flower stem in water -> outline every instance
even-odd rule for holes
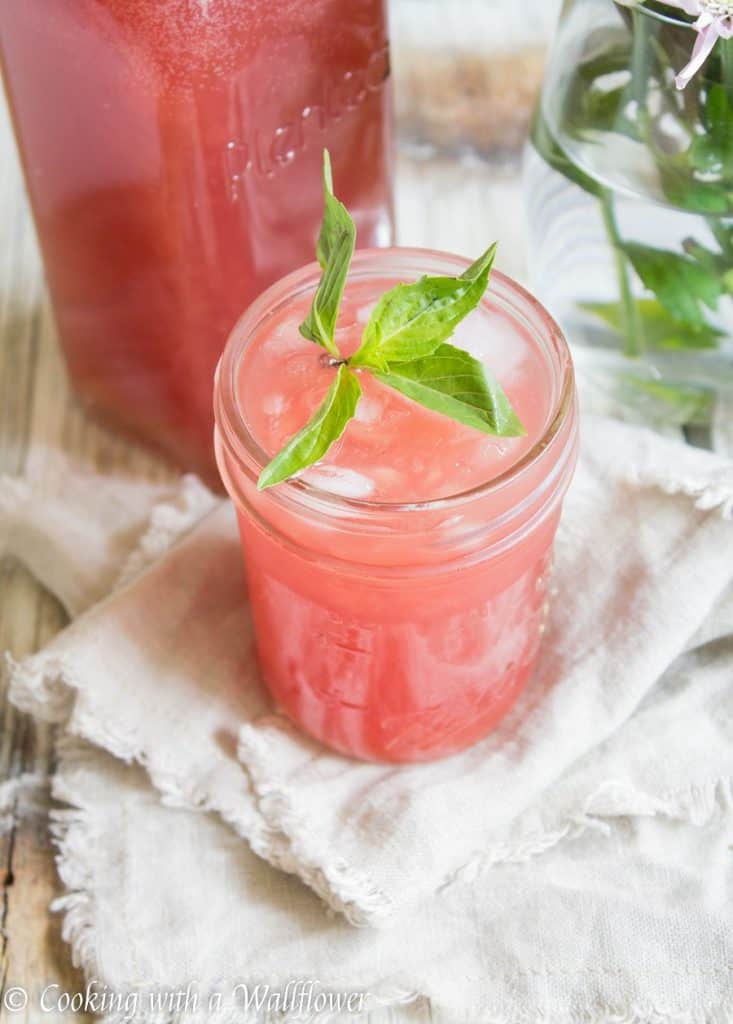
[[[644,13],[634,8],[632,13],[633,39],[631,65],[631,92],[637,107],[637,117],[643,136],[647,125],[647,101],[649,85],[651,51],[650,28],[650,18]]]
[[[729,39],[721,38],[718,43],[721,48],[721,58],[723,78],[723,83],[727,91],[730,102],[733,104],[733,39]]]
[[[644,350],[643,330],[632,288],[629,264],[617,224],[612,193],[604,188],[601,193],[600,202],[605,227],[613,249],[623,315],[624,333],[624,354],[630,357],[640,357]]]

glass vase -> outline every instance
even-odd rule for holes
[[[717,398],[733,396],[733,42],[721,39],[701,71],[682,92],[675,85],[675,74],[688,63],[696,38],[692,18],[667,5],[648,2],[629,6],[609,0],[567,0],[563,9],[526,158],[525,173],[530,229],[530,268],[534,289],[557,317],[571,339],[587,395],[597,408],[665,426],[708,426]]]

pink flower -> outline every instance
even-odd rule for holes
[[[688,14],[697,17],[694,27],[698,33],[690,62],[675,78],[677,89],[684,89],[691,79],[702,67],[719,39],[733,39],[733,0],[664,0],[668,5],[682,9]]]

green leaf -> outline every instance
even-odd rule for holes
[[[324,149],[324,190],[325,202],[324,217],[317,247],[317,258],[324,271],[307,318],[300,326],[300,332],[304,337],[321,345],[336,358],[339,354],[334,338],[339,309],[355,245],[356,229],[353,220],[343,204],[333,194],[331,165],[328,151]]]
[[[625,135],[637,141],[643,141],[640,126],[630,113],[635,114],[630,102],[634,100],[634,81],[629,69],[632,58],[629,48],[625,46],[618,50],[580,64],[576,73],[569,82],[561,117],[564,132],[580,140],[589,141],[597,138],[599,133],[611,132]]]
[[[706,323],[702,325],[685,323],[672,317],[667,309],[654,299],[645,299],[636,301],[636,306],[640,320],[643,326],[645,341],[648,347],[657,350],[679,350],[690,349],[699,350],[714,349],[718,347],[720,339],[725,336],[724,332]],[[601,319],[622,337],[624,332],[624,309],[620,302],[610,303],[582,303],[580,308]]]
[[[719,84],[713,84],[708,89],[705,103],[702,110],[704,133],[696,135],[691,144],[687,154],[690,163],[695,170],[707,175],[729,176],[733,170],[733,108],[726,88]],[[704,185],[709,187],[711,183],[707,180]]]
[[[715,252],[698,243],[694,238],[684,239],[683,246],[686,254],[702,266],[710,273],[718,277],[720,281],[722,291],[728,294],[733,294],[733,260],[724,252]],[[727,239],[728,245],[731,239]]]
[[[383,383],[422,405],[470,427],[495,436],[522,436],[525,432],[506,395],[497,381],[487,373],[482,364],[468,353],[449,344],[443,344],[434,352],[421,358],[391,366],[387,372],[374,372],[374,376]]]
[[[341,365],[324,401],[303,429],[296,434],[263,470],[258,481],[258,489],[265,489],[281,482],[320,460],[326,453],[334,442],[340,438],[348,422],[354,415],[361,393],[361,388],[357,377],[345,365]]]
[[[733,109],[727,88],[720,84],[714,84],[709,87],[704,110],[704,121],[710,138],[722,148],[730,150],[733,145]]]
[[[409,362],[429,355],[451,336],[455,328],[478,304],[486,291],[497,248],[495,243],[458,278],[440,277],[425,277],[413,284],[400,284],[383,295],[373,311],[364,332],[362,344],[350,361],[352,366],[366,366],[384,371],[394,363]]]
[[[689,237],[683,241],[682,246],[686,255],[701,265],[710,273],[717,276],[722,276],[728,268],[729,265],[722,254],[714,252],[698,242],[695,238]]]
[[[726,162],[726,158],[716,143],[708,135],[701,135],[694,138],[687,152],[690,163],[693,169],[704,174],[720,174],[724,169]]]
[[[723,221],[709,219],[708,225],[714,236],[726,263],[726,266],[733,269],[733,229]]]
[[[667,419],[672,415],[675,424],[692,426],[709,426],[712,412],[713,396],[711,392],[705,389],[663,380],[648,380],[625,374],[619,379],[622,384],[650,400],[651,408],[647,411],[654,411],[654,407]]]
[[[629,99],[628,86],[623,86],[609,90],[593,89],[588,92],[584,100],[584,108],[586,112],[588,125],[593,132],[614,132],[618,134],[624,134],[634,139],[638,139],[639,133],[637,126],[625,115],[625,106]]]
[[[624,248],[636,272],[647,289],[653,292],[674,318],[690,324],[703,326],[706,322],[702,304],[715,310],[723,291],[721,280],[697,262],[685,256],[628,242]]]
[[[693,177],[689,165],[680,165],[678,161],[657,155],[657,160],[662,188],[667,199],[673,204],[691,212],[706,214],[719,214],[729,212],[731,208],[731,202],[727,192],[718,184],[713,181],[699,181]]]

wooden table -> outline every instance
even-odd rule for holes
[[[522,205],[517,180],[517,149],[522,140],[541,67],[543,49],[531,41],[517,60],[506,54],[493,61],[448,52],[439,61],[413,49],[403,37],[396,67],[402,137],[398,181],[398,233],[401,242],[476,254],[496,237],[504,239],[501,264],[508,272],[522,276],[524,264],[521,236]],[[121,469],[153,479],[174,478],[176,471],[149,453],[104,430],[87,418],[71,394],[59,351],[5,103],[0,106],[0,214],[3,231],[0,261],[0,472],[15,475],[42,473],[48,447],[76,454],[92,466],[108,471]],[[0,837],[2,896],[0,904],[0,985],[20,985],[34,993],[53,981],[69,992],[83,991],[84,979],[71,968],[59,918],[48,910],[59,890],[46,821],[47,798],[41,789],[40,807],[18,816],[11,830]],[[9,650],[17,659],[38,649],[66,624],[63,610],[20,565],[10,560],[0,563],[0,650]],[[52,730],[17,712],[3,697],[0,779],[23,780],[27,772],[45,780],[53,770]],[[74,1014],[42,1014],[32,1003],[26,1012],[13,1014],[0,1007],[0,1022],[85,1020]],[[379,1015],[379,1020],[431,1020],[429,1006],[416,1006],[409,1010]],[[470,153],[461,163],[455,154]]]

